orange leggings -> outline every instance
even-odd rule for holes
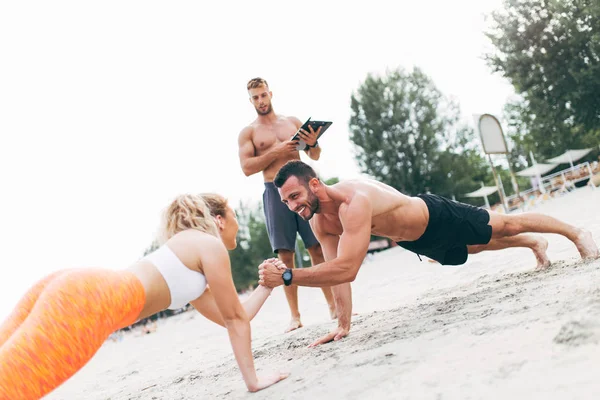
[[[85,365],[94,355],[111,333],[136,321],[145,304],[145,291],[139,279],[129,271],[116,271],[101,269],[71,269],[57,272],[45,278],[32,287],[17,305],[13,312],[0,328],[0,400],[22,400],[39,399],[59,386]]]

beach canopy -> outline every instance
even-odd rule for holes
[[[484,186],[479,189],[473,192],[465,194],[466,197],[485,197],[490,195],[494,193],[498,190],[497,187],[493,186]]]
[[[569,150],[562,154],[556,157],[547,160],[548,163],[565,164],[571,164],[576,161],[584,157],[592,151],[592,147],[587,149]]]
[[[532,177],[541,176],[547,173],[555,168],[559,164],[557,163],[553,164],[537,163],[532,166],[518,172],[516,174],[520,176],[527,177]]]

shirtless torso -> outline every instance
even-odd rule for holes
[[[321,233],[339,236],[344,232],[340,218],[340,214],[346,210],[352,199],[356,196],[364,197],[372,205],[369,210],[371,222],[370,229],[372,234],[377,236],[386,237],[396,242],[405,240],[410,241],[416,240],[424,233],[427,226],[429,214],[425,202],[418,197],[410,197],[385,184],[372,180],[349,180],[327,187],[326,191],[335,206],[323,212],[314,215],[311,221],[312,228]]]
[[[338,315],[338,327],[312,344],[316,345],[343,338],[349,332],[352,308],[352,296],[350,282],[354,281],[367,253],[371,235],[387,237],[413,253],[424,255],[444,265],[460,265],[466,262],[468,255],[484,251],[520,247],[530,248],[538,261],[538,269],[548,268],[550,262],[546,253],[548,242],[542,236],[528,234],[532,232],[559,234],[572,241],[583,259],[600,259],[600,253],[589,231],[573,226],[546,215],[535,213],[525,213],[509,215],[500,214],[431,194],[425,194],[414,197],[406,196],[388,185],[372,180],[349,180],[333,185],[326,185],[320,181],[311,167],[301,162],[292,162],[283,166],[275,178],[282,200],[290,209],[309,221],[314,232],[321,244],[326,262],[293,272],[292,283],[298,286],[316,286],[331,285],[335,296]],[[280,269],[269,266],[259,268],[259,283],[274,288],[283,283]]]
[[[301,125],[301,123],[297,118],[275,115],[275,117],[268,120],[262,119],[257,119],[241,131],[240,138],[240,155],[242,151],[255,157],[263,156],[271,152],[277,153],[272,162],[261,171],[265,182],[272,182],[277,172],[284,164],[290,160],[300,160],[300,155],[295,144],[289,141]]]

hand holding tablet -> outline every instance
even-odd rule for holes
[[[303,131],[307,134],[311,132],[310,127],[314,132],[318,132],[317,140],[321,137],[326,130],[331,126],[332,122],[328,121],[311,121],[311,118],[307,118],[309,119],[303,124],[292,138],[291,140],[295,140],[298,141],[298,150],[306,150],[308,147],[307,143],[301,138],[300,132]]]

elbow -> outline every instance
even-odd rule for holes
[[[248,177],[252,175],[253,175],[254,172],[247,166],[246,165],[242,165],[242,170],[245,176]]]
[[[224,316],[223,317],[224,324],[226,328],[233,328],[237,327],[241,325],[249,324],[249,318],[244,310],[238,310],[230,315]]]
[[[252,175],[257,172],[252,166],[251,160],[247,159],[240,159],[240,166],[244,175],[248,177]]]
[[[250,320],[246,317],[234,318],[224,320],[224,326],[230,335],[237,336],[244,335],[250,328]]]
[[[361,265],[351,265],[343,275],[343,281],[339,283],[349,283],[354,282],[357,276],[360,266]]]
[[[346,275],[344,282],[341,283],[350,283],[355,281],[357,275],[357,271],[352,271],[351,273],[347,274]]]

